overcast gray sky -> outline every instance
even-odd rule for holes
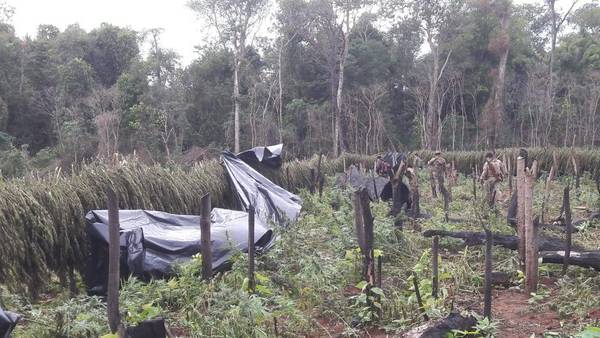
[[[204,42],[202,24],[191,10],[186,6],[187,0],[64,0],[5,0],[16,9],[13,21],[17,34],[22,37],[26,35],[35,36],[38,24],[51,24],[57,26],[62,32],[69,24],[77,23],[87,31],[99,26],[102,22],[106,22],[120,26],[128,26],[135,30],[140,30],[159,27],[165,29],[162,38],[163,46],[174,50],[182,56],[182,64],[186,65],[195,58],[194,47]],[[573,0],[557,0],[558,8],[566,7]],[[529,2],[539,2],[543,0],[514,0],[518,3]]]

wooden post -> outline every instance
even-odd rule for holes
[[[212,276],[212,259],[211,236],[211,200],[209,194],[205,194],[205,195],[201,197],[200,223],[201,233],[201,245],[202,267],[202,280],[209,280]]]
[[[354,201],[355,223],[355,227],[357,239],[357,241],[362,254],[365,252],[365,236],[364,229],[363,212],[361,196],[361,190],[354,191],[354,196],[353,203]],[[363,276],[365,275],[364,269],[362,272]]]
[[[525,204],[524,201],[525,197],[524,192],[526,183],[525,182],[525,165],[526,159],[520,156],[517,160],[517,232],[519,239],[518,248],[520,268],[523,273],[525,272],[525,215],[524,208]]]
[[[546,181],[543,198],[541,212],[541,222],[544,223],[546,222],[546,217],[547,205],[550,193],[551,185],[551,184],[554,179],[556,175],[557,162],[556,153],[553,153],[553,163]]]
[[[309,190],[311,194],[314,194],[315,192],[315,180],[316,182],[315,174],[315,170],[316,169],[312,168],[310,170],[310,177]]]
[[[432,295],[434,298],[438,298],[439,280],[438,266],[439,246],[439,239],[438,235],[433,237],[432,248]]]
[[[566,232],[565,251],[563,267],[562,273],[566,275],[568,268],[570,255],[571,251],[572,241],[572,222],[571,218],[570,195],[570,187],[571,186],[567,185],[564,190],[563,197],[563,207],[565,215],[565,228]]]
[[[421,312],[425,321],[429,321],[429,317],[427,315],[425,310],[420,292],[416,273],[412,273],[413,281],[413,286],[415,290],[415,293],[417,300],[420,312]]]
[[[289,166],[286,166],[286,173],[287,183],[288,191],[293,192],[292,189],[293,188],[291,184],[291,182],[289,170]]]
[[[486,234],[485,259],[485,267],[484,290],[484,316],[491,320],[492,298],[492,260],[493,238],[493,234],[489,227],[490,226],[484,226],[485,236]]]
[[[250,292],[254,294],[256,285],[255,280],[255,245],[254,247],[255,240],[254,236],[255,228],[255,210],[253,205],[250,205],[248,212],[248,287]]]
[[[370,208],[369,201],[369,197],[368,193],[366,189],[362,189],[360,195],[361,199],[362,213],[364,225],[365,253],[364,251],[365,258],[366,276],[366,281],[370,283],[371,285],[375,285],[375,280],[374,249],[374,230],[373,217]]]
[[[112,187],[107,187],[106,191],[107,197],[108,221],[109,243],[108,242],[109,255],[109,259],[107,287],[107,311],[109,324],[112,334],[121,331],[121,321],[119,307],[120,261],[120,233],[118,197]]]
[[[507,163],[506,161],[507,168],[508,180],[509,196],[512,196],[513,192],[513,174],[512,165],[510,157],[507,157]]]
[[[477,172],[477,167],[476,165],[473,169],[472,178],[472,186],[473,198],[476,199],[477,197],[477,181],[478,177]]]
[[[317,170],[314,185],[319,188],[321,176],[322,175],[321,170],[322,152],[320,153],[319,154],[317,168]],[[321,193],[320,191],[320,195],[321,197]]]
[[[318,186],[319,197],[321,198],[322,196],[323,189],[325,182],[325,178],[322,174],[319,179]]]
[[[378,271],[377,282],[377,286],[380,288],[382,288],[382,257],[380,254],[377,258]]]
[[[375,200],[378,201],[379,199],[379,195],[377,189],[375,173],[375,171],[373,171],[371,172],[373,187],[375,196]]]
[[[537,174],[537,161],[534,161],[532,165],[531,169],[526,170],[525,174],[523,194],[525,235],[525,246],[526,290],[527,294],[535,293],[537,291],[538,273],[538,253],[537,230],[537,224],[534,223],[533,218],[533,187]]]

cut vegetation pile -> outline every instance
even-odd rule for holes
[[[29,177],[0,182],[0,272],[0,282],[16,292],[26,292],[33,296],[48,279],[48,274],[53,271],[66,283],[68,274],[75,270],[82,271],[86,256],[86,242],[84,230],[84,217],[87,211],[106,208],[106,187],[112,185],[118,195],[120,208],[157,210],[180,214],[198,214],[200,209],[200,197],[206,193],[210,193],[214,205],[218,207],[236,207],[223,167],[215,160],[205,161],[188,168],[174,166],[144,165],[134,159],[123,161],[116,172],[111,172],[106,165],[96,162],[84,165],[69,175],[56,174],[46,177]],[[288,162],[279,170],[267,170],[266,175],[284,187],[306,187],[310,181],[310,169],[316,168],[317,157],[308,160]],[[344,161],[370,163],[370,158],[352,155],[346,155],[336,160],[323,159],[321,169],[324,174],[332,174],[343,170]]]

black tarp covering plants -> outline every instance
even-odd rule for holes
[[[270,146],[262,147],[256,147],[240,152],[236,156],[247,164],[254,165],[257,163],[261,163],[265,165],[273,168],[277,168],[281,167],[282,163],[282,156],[283,144],[278,144]]]
[[[12,332],[20,319],[19,315],[13,312],[5,311],[0,307],[0,338],[10,338]]]
[[[262,175],[243,161],[231,153],[227,152],[222,152],[222,163],[226,169],[232,190],[235,194],[239,202],[242,209],[247,211],[250,205],[254,205],[256,212],[256,218],[261,220],[266,223],[273,222],[284,227],[288,222],[296,220],[301,210],[301,200],[298,195],[293,194],[274,183]]]
[[[134,210],[119,210],[119,216],[121,232],[120,238],[121,256],[121,276],[133,275],[143,280],[153,277],[160,278],[172,274],[174,265],[190,260],[192,256],[200,252],[200,216],[171,214],[158,211]],[[223,269],[233,253],[238,250],[248,251],[248,216],[247,212],[213,208],[211,215],[212,266],[215,271]],[[87,267],[86,282],[90,294],[102,295],[106,293],[108,262],[108,214],[106,210],[94,210],[86,215],[87,230],[90,241],[90,255]],[[255,246],[258,253],[271,245],[274,235],[266,222],[257,219],[255,226]]]

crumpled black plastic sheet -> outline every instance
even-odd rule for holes
[[[257,163],[261,163],[268,166],[273,168],[277,168],[281,167],[282,163],[282,156],[283,144],[279,144],[270,146],[262,147],[255,147],[241,152],[236,155],[239,159],[249,164],[253,165]]]
[[[354,189],[359,189],[364,188],[368,190],[369,198],[373,201],[378,199],[387,200],[391,199],[391,186],[389,178],[371,174],[364,175],[355,165],[351,165],[347,171],[348,172],[341,173],[336,179],[336,186],[340,187],[344,187],[348,184]]]
[[[278,225],[284,226],[296,220],[300,212],[302,202],[300,197],[286,190],[269,180],[233,154],[228,152],[222,152],[222,158],[223,164],[226,168],[232,189],[236,196],[242,209],[247,211],[252,203],[256,211],[256,218],[268,223],[273,222]]]
[[[164,277],[172,274],[174,265],[190,260],[192,256],[200,252],[201,245],[200,216],[170,214],[165,212],[141,210],[119,210],[119,217],[121,233],[120,237],[121,259],[121,276],[133,275],[145,280],[151,277]],[[233,253],[239,250],[248,251],[248,216],[247,212],[214,208],[211,213],[212,268],[217,271],[226,267]],[[91,255],[87,266],[86,281],[90,294],[104,295],[106,291],[108,266],[108,210],[94,210],[85,215],[91,247]],[[273,240],[273,233],[266,222],[256,219],[255,224],[255,245],[258,253],[269,247]]]
[[[4,311],[0,306],[0,338],[10,338],[12,332],[20,320],[21,316],[15,313],[8,311]]]
[[[406,161],[406,157],[403,153],[395,152],[388,152],[383,156],[382,160],[391,165],[394,171],[395,172],[398,168],[401,161],[407,162]]]

